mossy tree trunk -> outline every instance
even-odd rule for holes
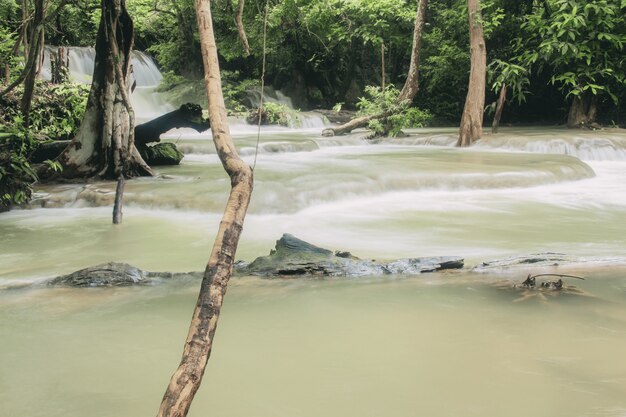
[[[485,95],[486,79],[486,48],[482,25],[482,19],[480,13],[480,4],[479,0],[468,0],[469,27],[470,37],[470,60],[471,64],[467,95],[460,125],[459,138],[456,146],[469,146],[474,142],[482,137],[483,131],[483,122]]]
[[[94,177],[110,179],[127,178],[143,175],[152,175],[152,171],[142,159],[134,144],[134,113],[128,98],[128,88],[131,69],[131,52],[133,44],[133,23],[127,12],[124,0],[103,0],[100,24],[96,42],[96,52],[93,79],[85,113],[77,135],[58,159],[64,168],[61,175],[68,178],[85,177]]]
[[[201,383],[205,368],[210,355],[223,300],[232,271],[237,247],[251,195],[253,183],[252,170],[241,159],[238,155],[230,134],[222,92],[217,50],[213,30],[210,4],[210,0],[196,0],[195,3],[205,75],[205,80],[209,101],[209,114],[215,147],[224,168],[231,180],[231,189],[226,207],[202,282],[198,299],[192,318],[180,365],[171,378],[158,412],[159,417],[182,417],[186,416],[192,401]]]
[[[597,113],[597,96],[584,93],[582,96],[575,96],[572,102],[568,115],[567,127],[572,128],[582,128],[589,127],[589,125],[595,121]]]

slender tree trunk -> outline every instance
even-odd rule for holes
[[[459,139],[456,146],[469,146],[475,141],[482,137],[482,129],[484,109],[486,78],[486,49],[480,13],[480,5],[479,0],[468,0],[469,27],[470,37],[470,58],[471,64],[468,88],[464,109],[460,125]]]
[[[35,0],[35,12],[33,21],[31,26],[30,39],[33,41],[29,48],[26,72],[24,80],[24,90],[20,105],[20,109],[24,119],[24,125],[28,128],[30,120],[30,111],[39,64],[41,53],[43,47],[44,31],[45,5],[44,0]]]
[[[28,56],[29,48],[29,39],[28,35],[29,31],[29,24],[28,20],[29,20],[28,0],[22,0],[21,4],[22,18],[22,25],[21,34],[24,58]]]
[[[185,417],[200,385],[205,368],[210,355],[223,299],[232,270],[239,238],[241,233],[252,190],[253,178],[251,169],[239,157],[230,135],[222,92],[216,43],[214,38],[210,4],[210,0],[196,0],[195,4],[200,36],[205,73],[205,81],[209,99],[209,114],[214,141],[220,161],[231,180],[231,189],[227,204],[204,276],[180,364],[172,377],[165,393],[158,413],[158,417]]]
[[[504,82],[501,88],[499,97],[496,104],[496,108],[492,125],[492,133],[496,134],[498,131],[501,117],[504,105],[506,101],[507,87]]]
[[[118,180],[116,187],[116,192],[112,217],[112,224],[121,224],[122,222],[123,214],[122,210],[123,206],[123,196],[125,184],[125,180],[122,175]]]
[[[385,47],[384,43],[381,43],[381,89],[384,93],[385,89]]]
[[[237,10],[235,17],[235,21],[239,36],[243,46],[246,56],[250,55],[250,49],[247,37],[245,31],[243,23],[243,17],[245,2],[245,0],[239,0]]]
[[[60,84],[68,81],[69,75],[69,55],[68,51],[66,47],[58,47],[56,53],[50,53],[51,69],[51,82],[54,84]]]
[[[428,0],[419,0],[417,10],[414,28],[412,50],[409,71],[404,85],[397,99],[398,104],[405,101],[412,101],[418,91],[418,88],[421,42],[426,13],[428,4]],[[338,127],[324,129],[322,133],[325,136],[334,136],[349,133],[355,129],[367,126],[371,120],[389,117],[391,113],[385,112],[379,115],[364,116],[356,118]]]
[[[398,97],[399,102],[408,100],[411,101],[417,93],[419,88],[419,75],[420,59],[421,43],[428,4],[428,0],[419,0],[414,28],[411,58],[409,69],[405,83]]]
[[[58,159],[64,168],[61,175],[68,178],[89,177],[116,179],[121,177],[130,178],[142,175],[152,175],[152,171],[142,159],[134,144],[134,115],[128,96],[128,88],[133,40],[133,26],[132,21],[126,10],[125,0],[103,0],[101,21],[96,42],[96,55],[91,88],[84,117],[77,135]]]

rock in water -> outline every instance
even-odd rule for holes
[[[333,251],[318,247],[288,234],[284,234],[276,243],[275,250],[271,251],[270,255],[257,258],[251,263],[238,269],[237,272],[244,274],[267,276],[315,275],[332,276],[356,276],[394,274],[417,274],[447,269],[463,268],[463,259],[458,257],[444,257],[414,258],[397,260],[389,263],[383,263],[370,260],[363,260],[352,256],[349,252]]]
[[[275,249],[267,256],[259,257],[249,264],[237,262],[235,266],[235,273],[242,275],[258,275],[266,277],[279,276],[369,276],[396,274],[413,275],[447,269],[463,268],[463,259],[458,257],[431,257],[402,259],[386,263],[360,259],[345,251],[334,252],[311,244],[285,233],[276,243]],[[204,275],[200,272],[181,273],[161,272],[148,272],[124,263],[109,262],[77,271],[68,275],[60,276],[48,281],[48,286],[97,287],[125,286],[157,283],[164,279],[199,279]]]
[[[91,287],[126,286],[148,283],[147,273],[133,266],[123,263],[110,262],[95,266],[89,267],[64,276],[60,276],[49,281],[47,285],[54,286]]]
[[[183,153],[178,150],[175,144],[164,142],[151,146],[147,146],[139,149],[140,154],[146,163],[151,166],[178,165],[184,156]]]

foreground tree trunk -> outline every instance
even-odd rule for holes
[[[210,5],[210,0],[195,0],[205,74],[205,80],[209,101],[209,115],[214,142],[220,159],[224,168],[231,180],[231,189],[227,204],[203,279],[197,303],[192,318],[180,365],[174,373],[165,393],[158,413],[159,417],[185,417],[200,385],[211,350],[223,299],[232,270],[236,251],[250,199],[253,183],[252,170],[239,157],[230,135],[222,92],[216,43],[214,38]]]
[[[589,127],[589,125],[595,121],[597,113],[597,96],[585,94],[584,95],[575,97],[569,110],[567,125],[568,128],[582,128]]]
[[[504,105],[506,101],[507,88],[506,83],[503,83],[500,92],[499,97],[496,103],[496,107],[493,121],[492,126],[492,133],[498,133],[501,117]]]
[[[133,42],[133,26],[132,21],[126,10],[125,0],[103,0],[101,21],[96,41],[96,55],[92,84],[83,120],[77,135],[58,159],[63,166],[62,176],[69,178],[82,177],[94,177],[110,179],[129,178],[142,175],[152,175],[152,171],[142,159],[134,144],[134,113],[130,105],[128,95],[128,84],[130,75],[131,53]]]
[[[479,0],[468,0],[469,27],[470,37],[470,58],[471,64],[468,88],[464,109],[460,125],[459,139],[456,146],[469,146],[475,141],[482,137],[483,129],[482,131],[484,109],[486,78],[486,50],[480,13],[480,4]]]
[[[419,70],[420,60],[421,42],[426,13],[428,4],[428,0],[419,0],[414,27],[411,57],[409,69],[405,83],[401,91],[396,100],[400,103],[407,101],[411,102],[419,90]],[[334,136],[349,133],[355,129],[367,126],[370,121],[376,119],[383,119],[391,115],[387,112],[382,114],[358,117],[338,127],[324,129],[322,133],[325,136]]]

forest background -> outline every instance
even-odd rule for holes
[[[246,112],[245,94],[260,84],[261,59],[266,55],[265,84],[288,95],[299,110],[366,108],[369,101],[394,99],[379,94],[383,85],[390,92],[404,83],[409,68],[416,2],[393,0],[303,0],[267,1],[267,41],[263,49],[263,29],[266,3],[258,1],[220,0],[212,2],[214,23],[227,105],[232,112]],[[508,92],[507,106],[502,117],[502,124],[566,124],[573,105],[580,102],[594,116],[583,127],[618,126],[626,121],[626,66],[624,48],[626,41],[626,0],[481,0],[480,5],[487,52],[486,121],[494,114],[496,100],[504,84]],[[428,5],[421,46],[419,92],[413,100],[415,125],[458,125],[468,89],[470,54],[467,4],[462,0],[431,0]],[[193,1],[131,0],[126,4],[134,25],[135,48],[151,54],[165,75],[161,90],[176,98],[207,103],[202,82],[202,62]],[[94,46],[101,12],[100,1],[32,1],[0,0],[0,60],[4,69],[3,83],[8,86],[21,74],[27,49],[32,43],[33,21],[39,3],[48,11],[42,25],[45,45]],[[25,137],[37,131],[49,139],[71,138],[81,122],[87,88],[71,84],[60,87],[37,86],[26,134],[19,129],[24,117],[11,110],[10,95],[2,97],[0,117],[3,130],[17,140],[3,142],[4,159],[11,160],[1,179],[6,182],[13,169],[33,180],[27,158],[37,144]],[[27,190],[22,196],[18,188],[3,184],[4,196],[18,204],[28,199]],[[18,89],[14,93],[14,104],[23,93]]]

